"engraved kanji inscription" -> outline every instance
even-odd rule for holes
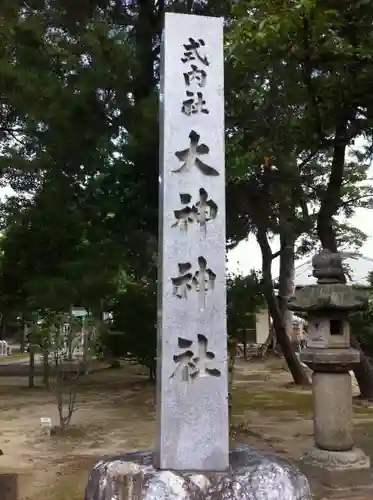
[[[216,278],[216,274],[211,269],[207,267],[207,260],[201,256],[198,259],[198,267],[193,274],[192,263],[179,263],[178,266],[179,275],[176,277],[171,279],[173,287],[173,295],[180,299],[188,299],[188,294],[194,290],[198,293],[200,301],[201,307],[205,307],[206,296],[213,291]]]
[[[215,354],[211,351],[208,350],[208,340],[206,336],[202,334],[197,334],[198,339],[196,349],[193,349],[193,341],[178,336],[178,347],[183,350],[179,354],[175,354],[173,357],[176,367],[170,377],[172,378],[179,374],[182,381],[188,382],[188,381],[207,376],[220,377],[222,372],[213,366],[212,362],[215,358]]]
[[[216,203],[212,199],[208,199],[208,194],[202,187],[199,191],[199,200],[196,204],[197,212],[198,216],[197,221],[200,225],[202,229],[206,232],[206,223],[216,218],[218,211],[218,207]]]
[[[213,291],[215,283],[216,277],[215,273],[209,268],[207,268],[207,260],[202,256],[198,258],[198,263],[199,269],[195,273],[193,277],[192,282],[195,288],[199,295],[200,304],[201,308],[205,308],[206,298],[207,294]]]
[[[206,55],[201,53],[203,49],[201,50],[205,45],[204,39],[196,39],[189,37],[189,43],[183,45],[185,50],[184,55],[181,59],[182,62],[185,63],[189,61],[194,61],[198,60],[199,61],[206,66],[209,66],[209,61]]]
[[[179,172],[190,171],[192,167],[196,166],[204,175],[211,176],[216,176],[220,175],[216,169],[212,167],[200,160],[199,156],[208,154],[210,152],[210,148],[205,144],[199,144],[200,136],[198,133],[192,130],[189,135],[190,142],[190,146],[186,149],[180,151],[176,151],[175,155],[182,164],[179,168],[172,170],[172,172],[179,173]]]
[[[183,299],[183,298],[187,299],[188,293],[192,288],[192,283],[193,275],[191,271],[192,267],[191,263],[179,263],[178,266],[179,276],[171,279],[173,286],[173,295],[178,298]]]
[[[206,79],[207,75],[206,71],[197,67],[196,65],[192,64],[191,65],[191,70],[183,73],[185,82],[186,85],[189,86],[195,81],[199,87],[204,87],[206,83]]]
[[[206,235],[207,222],[216,218],[218,210],[218,206],[212,199],[208,199],[208,194],[204,188],[200,188],[199,193],[199,199],[195,204],[191,205],[192,198],[190,194],[182,193],[180,195],[180,200],[181,204],[185,205],[182,209],[174,210],[174,214],[176,222],[172,224],[172,227],[180,227],[181,230],[187,232],[189,224],[193,224],[195,222],[200,225]]]
[[[203,113],[204,114],[209,114],[209,110],[205,107],[206,101],[204,100],[202,92],[197,92],[195,93],[190,91],[186,91],[187,98],[182,103],[181,111],[186,115],[189,116],[193,114]]]
[[[188,226],[197,220],[198,214],[198,208],[194,205],[190,206],[192,198],[190,194],[180,193],[180,200],[181,204],[186,205],[182,209],[174,210],[174,214],[176,221],[171,227],[175,227],[179,226],[181,230],[187,232]]]

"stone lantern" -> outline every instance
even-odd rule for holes
[[[360,361],[360,352],[350,347],[349,313],[367,308],[367,298],[363,291],[347,286],[344,282],[341,257],[325,249],[312,259],[313,274],[317,279],[317,284],[306,286],[299,290],[289,300],[288,308],[295,312],[306,312],[308,316],[308,346],[301,354],[301,360],[313,370],[312,383],[313,403],[314,445],[302,459],[305,471],[317,480],[324,487],[334,489],[368,486],[372,481],[369,459],[362,450],[354,446],[353,429],[352,386],[349,372]]]

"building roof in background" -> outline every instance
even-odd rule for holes
[[[350,254],[345,253],[345,258],[343,259],[343,263],[346,268],[347,283],[362,286],[370,286],[368,279],[368,274],[373,271],[373,259],[363,255],[355,254],[350,253]],[[316,278],[312,276],[312,259],[309,259],[295,268],[295,287],[315,284],[317,282]]]

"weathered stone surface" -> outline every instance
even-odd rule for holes
[[[344,273],[342,263],[342,259],[341,254],[332,252],[328,249],[324,249],[312,258],[313,274],[318,280],[318,283],[343,283],[344,277]]]
[[[226,279],[224,120],[224,85],[223,18],[166,13],[161,64],[161,122],[159,277],[157,392],[157,429],[156,460],[159,467],[165,469],[225,470],[228,465],[229,444],[228,435],[226,299],[225,283]]]
[[[314,391],[313,395],[314,415],[314,434],[315,444],[320,448],[333,451],[348,451],[352,449],[354,445],[353,436],[353,427],[352,418],[353,414],[351,401],[352,399],[352,387],[350,373],[330,373],[314,372],[312,379]]]
[[[348,451],[334,451],[324,450],[314,446],[303,458],[303,462],[317,466],[322,466],[323,468],[339,470],[346,470],[346,468],[354,469],[369,468],[370,466],[370,458],[359,448],[354,447],[354,448]]]
[[[354,365],[360,361],[360,352],[352,348],[348,349],[317,349],[305,348],[300,354],[300,360],[313,370],[327,373],[328,372],[347,372],[352,369]]]
[[[353,288],[344,284],[326,284],[309,285],[296,291],[295,295],[289,298],[288,305],[289,309],[295,311],[320,311],[327,310],[354,311],[366,309],[368,302],[368,293],[364,290]]]
[[[315,479],[323,488],[345,493],[346,488],[371,485],[372,481],[369,458],[361,450],[354,447],[353,432],[352,391],[351,380],[349,372],[360,359],[360,353],[350,347],[350,330],[348,312],[365,309],[368,303],[368,294],[345,285],[343,273],[341,256],[324,250],[313,258],[313,275],[318,278],[318,284],[314,286],[307,286],[297,292],[289,301],[290,310],[308,312],[309,336],[309,345],[300,355],[300,359],[315,372],[312,377],[314,436],[315,444],[302,460],[302,468],[311,479]]]
[[[211,472],[199,473],[176,471],[161,471],[154,468],[152,464],[153,456],[152,452],[139,452],[118,457],[106,459],[98,463],[91,472],[85,494],[85,500],[225,500],[312,500],[310,488],[306,478],[297,467],[275,455],[262,453],[247,445],[237,447],[230,455],[230,466],[227,472]]]
[[[372,488],[373,482],[372,470],[370,467],[370,459],[360,448],[354,448],[348,451],[333,451],[323,450],[315,446],[303,457],[301,468],[309,477],[316,481],[322,487],[342,493],[344,489],[365,487]]]
[[[347,312],[331,311],[326,314],[321,312],[322,313],[308,313],[308,339],[307,346],[308,348],[325,349],[329,348],[334,349],[338,348],[343,349],[348,349],[350,346],[350,328],[348,314]]]

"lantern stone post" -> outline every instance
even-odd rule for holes
[[[372,484],[370,460],[363,451],[355,446],[353,435],[353,415],[351,378],[349,372],[359,362],[360,352],[350,347],[349,313],[364,309],[367,305],[367,298],[363,291],[344,284],[341,256],[324,249],[312,259],[313,274],[318,280],[316,285],[306,286],[299,290],[289,299],[288,308],[295,312],[306,312],[308,316],[308,344],[306,349],[301,352],[300,360],[313,370],[312,381],[314,437],[314,445],[302,459],[305,472],[316,479],[324,488],[337,490],[365,486]]]

